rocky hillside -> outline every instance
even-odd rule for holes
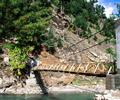
[[[106,49],[109,48],[115,48],[114,45],[113,45],[109,43],[106,44],[105,42],[101,44],[97,45],[94,44],[97,44],[102,41],[106,38],[99,33],[95,35],[97,39],[98,40],[94,40],[94,36],[90,37],[92,38],[86,39],[82,38],[77,34],[78,32],[71,31],[70,28],[71,27],[70,24],[72,19],[70,19],[70,17],[66,15],[62,12],[63,13],[56,13],[54,10],[54,17],[52,21],[52,27],[54,31],[54,35],[58,38],[60,37],[62,39],[63,47],[64,48],[56,48],[56,51],[55,56],[62,59],[67,62],[76,63],[87,62],[91,61],[96,62],[108,62],[112,61],[112,59],[109,54],[106,53]],[[97,33],[95,32],[97,31],[93,30],[93,34]],[[91,49],[85,49],[90,47],[92,46],[94,47],[90,48]],[[80,30],[78,30],[79,32],[80,35]],[[81,52],[82,51],[84,52]]]
[[[42,51],[40,56],[42,64],[48,64],[48,65],[52,64],[61,63],[75,63],[98,62],[110,62],[113,60],[111,56],[105,52],[107,48],[113,48],[114,50],[114,46],[110,44],[103,43],[99,45],[97,45],[93,47],[82,52],[79,52],[94,45],[98,43],[98,41],[103,41],[104,37],[102,35],[98,34],[96,36],[97,40],[96,42],[93,38],[95,37],[91,37],[89,40],[87,39],[82,38],[77,34],[69,29],[70,25],[70,21],[71,21],[70,17],[66,15],[63,13],[58,13],[54,12],[54,17],[51,23],[53,24],[51,24],[55,37],[60,38],[62,39],[63,47],[61,48],[56,47],[56,52],[53,54],[51,54],[46,51]],[[62,73],[56,72],[43,72],[42,75],[46,84],[46,85],[51,86],[65,85],[69,84],[75,79],[75,75]],[[79,42],[81,43],[78,42],[81,41],[83,42]],[[83,41],[81,40],[85,40]]]

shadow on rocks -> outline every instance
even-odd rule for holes
[[[43,94],[47,95],[48,93],[47,87],[45,85],[42,79],[41,75],[38,71],[34,71],[35,77],[37,82],[41,89]]]

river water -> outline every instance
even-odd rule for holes
[[[73,93],[75,94],[71,93],[69,94],[56,94],[52,95],[54,94],[44,95],[0,95],[0,100],[95,100],[93,99],[94,95],[95,94],[81,93],[77,94],[79,93]]]

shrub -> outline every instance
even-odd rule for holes
[[[33,47],[25,47],[21,48],[14,44],[6,44],[5,43],[4,48],[7,49],[9,58],[9,63],[11,70],[17,70],[17,75],[21,75],[20,69],[22,69],[26,67],[26,63],[28,59],[28,53],[33,50]]]

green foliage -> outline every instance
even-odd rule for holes
[[[52,32],[48,32],[48,35],[46,35],[47,31],[48,26],[49,28],[50,21],[52,17],[52,6],[50,5],[57,5],[59,4],[59,0],[49,0],[51,1],[45,0],[3,0],[1,1],[0,2],[0,20],[2,21],[0,24],[0,35],[1,39],[6,39],[12,42],[10,43],[12,44],[8,44],[4,47],[7,48],[8,48],[8,54],[10,58],[10,65],[12,69],[20,69],[25,67],[25,63],[27,60],[27,53],[32,50],[30,50],[31,46],[33,49],[33,47],[35,48],[41,46],[39,45],[44,43],[47,46],[50,51],[54,50],[54,48],[57,42],[57,40],[54,36]],[[15,38],[15,42],[14,40]]]
[[[60,2],[60,0],[51,0],[51,1],[54,5],[58,6]]]
[[[12,69],[20,69],[24,68],[27,60],[27,55],[24,54],[20,48],[16,47],[15,48],[11,49],[13,50],[9,49],[8,53],[10,60],[10,62],[9,62]]]
[[[106,19],[104,23],[105,24],[103,30],[104,30],[103,35],[109,38],[114,38],[115,40],[115,23],[113,18],[108,18],[110,19]]]
[[[106,53],[110,54],[113,60],[116,60],[116,51],[111,48],[107,48],[109,49],[106,49]]]
[[[82,30],[87,30],[87,24],[86,19],[82,16],[76,16],[74,23],[77,27],[84,29]]]
[[[47,37],[45,38],[47,38],[45,42],[45,44],[48,48],[50,51],[54,51],[55,44],[56,38],[55,38],[52,30],[51,28],[48,32]]]
[[[60,38],[58,38],[57,43],[57,47],[60,47],[58,48],[63,47],[62,39]]]
[[[2,47],[8,50],[8,55],[10,60],[9,63],[11,67],[12,70],[16,69],[20,69],[25,68],[27,60],[28,60],[28,54],[27,56],[28,52],[29,52],[33,50],[35,48],[31,47],[27,47],[21,48],[13,44],[6,44]]]
[[[37,44],[34,42],[42,42],[39,40],[44,33],[45,35],[45,31],[49,24],[50,20],[52,16],[51,15],[52,10],[50,6],[47,6],[43,4],[46,2],[42,2],[42,0],[9,0],[2,0],[1,4],[0,2],[1,11],[1,15],[0,20],[2,20],[0,34],[2,38],[6,38],[8,39],[12,37],[12,38],[16,38],[17,43],[23,46],[29,45],[33,45]]]
[[[110,38],[115,38],[114,25],[114,20],[111,18],[106,18],[105,13],[104,14],[105,8],[103,6],[96,4],[97,2],[97,0],[90,0],[89,2],[86,0],[65,0],[63,4],[64,8],[64,10],[67,14],[72,15],[75,19],[73,23],[76,26],[74,27],[81,28],[83,33],[82,33],[84,37],[88,36],[92,34],[91,31],[91,29],[94,29],[99,31],[101,28],[101,23],[102,23],[104,27],[103,30],[103,34],[101,35],[103,35]]]
[[[62,45],[62,40],[60,38],[56,38],[52,28],[49,29],[51,30],[49,30],[47,35],[46,40],[44,43],[50,52],[54,53],[55,49],[55,47],[61,47]]]

